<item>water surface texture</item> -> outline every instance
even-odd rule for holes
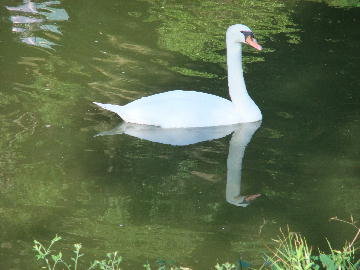
[[[282,225],[303,233],[313,245],[326,248],[325,235],[338,247],[354,233],[347,226],[327,222],[332,216],[360,218],[359,194],[360,104],[360,30],[360,6],[357,0],[293,1],[224,1],[96,0],[57,1],[1,0],[0,9],[0,269],[38,269],[32,250],[32,240],[48,241],[57,233],[65,239],[58,247],[69,250],[76,241],[84,245],[85,261],[101,257],[107,252],[118,250],[124,258],[124,269],[142,269],[142,263],[165,259],[174,260],[193,269],[211,269],[216,262],[237,261],[240,257],[254,265],[262,264],[261,254]],[[252,28],[258,41],[265,49],[259,52],[244,46],[244,66],[246,83],[250,94],[261,109],[264,118],[261,124],[210,129],[179,131],[123,125],[118,117],[93,105],[92,101],[107,103],[124,104],[140,97],[174,89],[197,90],[228,98],[225,56],[225,30],[233,23],[243,23]]]

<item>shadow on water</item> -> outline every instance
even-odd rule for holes
[[[299,44],[287,44],[285,35],[279,35],[264,45],[275,49],[276,53],[265,55],[266,64],[253,64],[256,71],[248,81],[256,88],[266,80],[267,85],[262,92],[264,119],[263,129],[259,131],[258,136],[271,137],[267,129],[278,131],[279,139],[266,149],[267,160],[272,161],[264,170],[280,172],[284,174],[273,178],[269,183],[277,193],[272,196],[283,210],[286,221],[294,229],[302,232],[313,243],[318,243],[322,248],[327,249],[326,236],[336,245],[342,245],[341,239],[348,239],[352,233],[342,227],[342,236],[338,234],[339,227],[328,223],[328,219],[333,216],[341,216],[360,215],[360,210],[354,190],[359,190],[358,178],[359,172],[355,164],[359,151],[359,141],[355,138],[360,131],[358,126],[360,97],[359,92],[360,84],[357,73],[360,65],[360,53],[355,47],[359,47],[360,35],[358,29],[360,8],[333,8],[324,3],[303,2],[297,3],[294,20],[301,30],[299,37],[301,41]],[[255,80],[256,74],[262,74],[260,80]],[[265,182],[262,188],[266,188]]]
[[[250,202],[260,196],[260,194],[249,195],[247,196],[241,195],[241,177],[242,163],[245,150],[253,135],[260,126],[262,122],[249,123],[236,125],[198,128],[175,128],[165,129],[154,126],[139,125],[124,122],[117,127],[109,131],[105,131],[98,134],[96,136],[114,135],[121,134],[125,134],[142,139],[158,143],[169,144],[175,146],[184,146],[201,142],[218,139],[233,133],[230,141],[227,162],[226,198],[227,202],[236,206],[240,206],[244,207],[248,206]]]

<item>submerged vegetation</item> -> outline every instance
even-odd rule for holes
[[[353,239],[349,242],[346,241],[344,245],[340,250],[334,249],[328,239],[329,252],[324,252],[320,250],[314,251],[305,238],[300,233],[292,232],[288,228],[286,232],[281,231],[280,237],[274,240],[276,246],[269,248],[271,255],[264,255],[265,261],[259,270],[271,269],[272,270],[318,270],[322,269],[335,270],[356,270],[360,269],[360,260],[356,259],[355,253],[358,250],[354,247],[360,235],[360,228],[352,218],[348,221],[342,220],[335,217],[330,219],[351,225],[356,231]],[[54,244],[62,239],[60,236],[56,235],[47,247],[35,239],[33,249],[35,251],[37,260],[43,264],[43,268],[50,270],[63,269],[78,269],[79,259],[84,255],[80,251],[82,244],[74,244],[73,253],[70,260],[66,260],[63,255],[62,251],[56,252],[52,249]],[[118,252],[106,253],[106,257],[100,260],[95,260],[87,267],[81,268],[89,270],[95,269],[106,270],[120,270],[120,264],[122,261],[122,257],[118,255]],[[147,270],[191,270],[191,268],[180,266],[174,261],[170,261],[158,260],[155,269],[148,262],[142,266]],[[251,267],[246,261],[239,260],[238,265],[229,262],[215,265],[215,270],[256,269]]]

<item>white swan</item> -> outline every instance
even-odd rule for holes
[[[261,111],[248,94],[243,77],[241,43],[246,43],[261,51],[261,46],[257,43],[251,30],[245,25],[237,24],[229,27],[226,33],[228,77],[228,84],[231,101],[214,95],[195,91],[190,91],[174,90],[138,99],[123,106],[93,102],[97,105],[107,110],[117,113],[124,121],[133,123],[158,126],[165,128],[174,128],[203,127],[229,125],[240,123],[255,122],[262,119]]]

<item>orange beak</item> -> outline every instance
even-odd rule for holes
[[[250,36],[249,35],[246,39],[246,43],[258,50],[262,50],[262,46],[258,44],[256,40]]]

